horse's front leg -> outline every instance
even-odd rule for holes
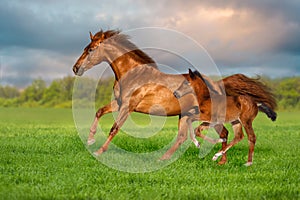
[[[160,159],[161,160],[165,160],[170,159],[170,158],[173,154],[178,148],[181,144],[185,142],[187,138],[188,124],[187,122],[188,116],[181,116],[179,117],[178,126],[178,134],[177,139],[175,143]]]
[[[205,140],[213,144],[220,143],[220,142],[224,142],[224,139],[222,138],[218,139],[214,139],[203,134],[202,133],[203,130],[206,130],[210,128],[210,123],[206,122],[204,122],[196,128],[194,132],[195,132],[196,136],[200,137]]]
[[[118,111],[119,107],[117,100],[114,100],[107,105],[99,109],[98,110],[95,115],[95,118],[91,126],[90,131],[88,138],[87,144],[89,145],[93,145],[91,144],[95,143],[95,139],[94,136],[96,133],[99,120],[102,116],[108,113],[114,112]]]
[[[242,140],[244,136],[243,134],[242,125],[241,123],[233,123],[232,125],[234,133],[234,135],[235,135],[233,140],[220,151],[214,155],[213,159],[214,161],[218,159],[219,156],[223,155],[233,146]]]
[[[124,108],[121,108],[117,118],[111,129],[108,137],[106,141],[98,151],[94,152],[94,155],[97,156],[101,154],[107,150],[110,143],[114,137],[118,132],[119,130],[126,120],[131,112],[129,111],[127,107],[122,107]]]
[[[228,137],[228,131],[223,124],[218,124],[214,126],[214,128],[217,132],[222,140],[223,140],[222,145],[222,150],[226,150],[225,149],[227,145]],[[222,157],[218,164],[222,165],[226,163],[227,161],[227,157],[225,152],[222,156]]]
[[[190,135],[190,137],[193,142],[197,148],[200,148],[200,144],[198,140],[197,140],[195,136],[196,136],[192,125],[193,119],[191,118],[190,117],[187,121],[189,129]]]

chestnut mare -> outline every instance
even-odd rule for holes
[[[205,83],[205,80],[198,71],[192,72],[189,68],[189,74],[177,90],[173,91],[176,98],[181,98],[190,93],[194,93],[197,97],[199,104],[200,115],[190,116],[189,122],[190,121],[200,120],[204,122],[199,127],[195,129],[195,135],[203,137],[201,131],[208,128],[210,123],[218,123],[218,118],[225,113],[221,112],[218,112],[218,110],[222,111],[226,109],[225,122],[228,122],[232,124],[234,133],[234,139],[227,145],[222,147],[222,150],[215,154],[212,160],[217,160],[219,156],[224,154],[233,146],[244,138],[242,127],[244,127],[248,137],[249,147],[248,160],[245,165],[248,166],[252,165],[253,160],[253,156],[256,139],[252,126],[252,123],[259,110],[267,114],[268,117],[273,121],[275,121],[277,116],[273,110],[276,106],[276,102],[274,96],[267,87],[255,79],[251,79],[241,74],[234,75],[229,78],[240,88],[238,89],[229,88],[233,85],[223,79],[225,83],[224,85],[227,94],[232,94],[226,97],[226,101],[220,98],[218,101],[218,95],[213,98],[219,102],[217,103],[216,112],[212,113],[211,108],[211,97]],[[192,126],[190,122],[188,126]]]
[[[97,156],[106,151],[110,142],[117,133],[131,112],[137,112],[162,116],[174,116],[179,115],[178,130],[178,135],[175,144],[163,155],[161,159],[169,159],[179,146],[187,139],[188,123],[187,124],[188,115],[195,114],[195,108],[198,104],[192,93],[186,97],[189,101],[185,100],[182,104],[174,97],[173,92],[185,79],[186,75],[175,75],[165,74],[159,71],[153,59],[139,49],[133,43],[128,40],[128,36],[120,33],[119,31],[109,30],[105,32],[101,31],[94,35],[90,34],[91,41],[85,49],[73,67],[73,70],[76,75],[80,76],[87,70],[104,61],[109,63],[115,75],[114,92],[115,99],[107,105],[99,109],[92,124],[88,138],[88,146],[95,142],[94,138],[100,117],[108,113],[119,111],[117,118],[110,131],[108,138],[101,148],[93,154]],[[228,132],[222,124],[218,130],[221,135],[227,135]],[[214,83],[207,78],[207,82],[214,86]],[[214,91],[219,90],[216,87]]]

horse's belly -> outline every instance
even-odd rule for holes
[[[176,98],[172,99],[171,98],[167,101],[163,101],[159,99],[154,99],[151,97],[146,97],[139,103],[135,110],[137,112],[139,112],[147,114],[162,116],[172,116],[179,115],[181,112],[180,106]]]
[[[178,100],[178,99],[174,97],[173,93],[169,90],[165,88],[160,88],[160,90],[156,90],[158,91],[152,93],[148,93],[138,104],[135,110],[136,112],[147,113],[152,114],[150,115],[169,116],[173,116],[188,112],[194,105],[197,105],[194,100],[195,100],[194,96],[192,94],[186,95]]]

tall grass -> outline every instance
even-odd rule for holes
[[[219,144],[204,158],[198,158],[199,151],[192,145],[178,160],[166,167],[150,173],[128,173],[115,170],[100,163],[87,151],[78,134],[73,122],[71,110],[59,109],[50,109],[0,108],[0,114],[0,173],[0,199],[296,199],[300,199],[299,153],[300,134],[299,112],[288,113],[284,112],[279,113],[278,121],[274,123],[270,121],[263,115],[259,115],[255,121],[254,128],[257,135],[257,141],[253,166],[249,167],[242,166],[247,160],[248,146],[246,139],[228,151],[228,163],[221,167],[211,160],[212,156],[220,149]],[[143,144],[139,141],[122,133],[116,136],[113,142],[117,145],[123,145],[129,150],[152,148],[151,144],[158,147],[166,140],[177,135],[177,118],[172,118],[166,123],[166,128],[162,130],[162,139],[157,137]],[[108,127],[112,124],[111,117],[104,117],[100,123]],[[142,120],[140,115],[136,118]]]

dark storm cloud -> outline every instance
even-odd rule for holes
[[[6,47],[15,46],[42,49],[64,52],[68,54],[77,51],[78,47],[84,47],[89,40],[88,30],[94,32],[103,29],[113,29],[120,28],[124,29],[128,28],[144,26],[146,25],[143,21],[148,18],[139,18],[138,15],[143,15],[144,8],[137,8],[133,6],[128,6],[126,1],[113,1],[109,0],[99,1],[97,0],[84,2],[80,1],[0,1],[0,25],[1,29],[0,38],[0,50]]]
[[[6,83],[15,84],[27,84],[37,76],[49,80],[72,74],[71,68],[75,61],[89,41],[88,31],[97,32],[101,27],[105,30],[118,28],[124,30],[135,28],[151,26],[174,29],[189,36],[205,47],[224,74],[235,73],[264,73],[279,76],[300,75],[299,65],[300,57],[300,3],[296,0],[283,1],[279,0],[254,0],[248,1],[232,0],[224,1],[219,0],[213,1],[205,0],[201,1],[195,0],[188,1],[176,0],[169,1],[165,0],[157,1],[110,0],[72,1],[65,0],[25,1],[17,0],[13,1],[3,0],[0,4],[0,49],[1,71],[0,84]],[[177,70],[184,72],[181,68],[182,63],[165,57],[156,57],[160,61],[174,65]],[[20,76],[28,73],[27,79]],[[193,48],[187,51],[193,52]]]
[[[24,6],[25,3],[16,3],[15,1],[1,2],[0,13],[0,28],[1,26],[0,45],[1,49],[13,46],[40,49],[45,49],[70,53],[74,51],[74,47],[78,47],[83,41],[76,39],[81,36],[80,29],[88,29],[84,23],[76,20],[76,17],[71,12],[69,16],[66,10],[60,7],[55,8],[54,5],[44,5],[44,2],[40,2],[40,5],[36,5],[36,7]],[[83,13],[78,13],[79,17]]]

